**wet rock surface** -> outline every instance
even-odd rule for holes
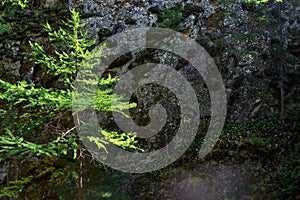
[[[181,199],[200,200],[205,199],[209,200],[218,199],[250,199],[253,191],[252,185],[256,184],[260,179],[257,175],[261,169],[256,163],[247,162],[231,164],[212,162],[207,162],[202,164],[197,164],[188,167],[190,168],[186,170],[181,170],[175,171],[167,181],[167,185],[171,188],[172,194],[171,199]]]
[[[256,192],[253,187],[260,182],[266,171],[264,169],[261,164],[254,161],[248,160],[239,163],[237,162],[232,163],[227,161],[215,162],[217,161],[208,160],[204,162],[196,162],[171,169],[169,173],[165,175],[163,174],[158,178],[151,177],[151,180],[144,175],[137,175],[133,177],[133,182],[126,189],[132,198],[137,200],[146,199],[161,199],[180,200],[184,199],[193,200],[202,200],[206,199],[210,200],[221,199],[249,199],[255,197],[259,197],[259,193]]]

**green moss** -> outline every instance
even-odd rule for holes
[[[176,31],[180,31],[185,29],[184,28],[181,24],[183,21],[184,20],[182,12],[183,12],[183,7],[181,7],[177,9],[166,9],[159,13],[158,16],[159,27],[163,28],[167,28],[172,29]]]
[[[8,33],[12,33],[13,25],[8,23],[1,23],[0,21],[0,35],[2,35]]]
[[[276,170],[276,171],[269,174],[259,183],[254,186],[254,188],[256,191],[261,193],[272,198],[273,199],[297,199],[298,197],[300,181],[300,154],[298,153],[294,153],[288,157],[285,161],[283,165]]]

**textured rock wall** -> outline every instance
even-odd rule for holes
[[[299,29],[300,25],[299,10],[299,3],[286,1],[279,9],[278,4],[268,3],[260,14],[266,17],[259,22],[254,12],[255,8],[239,2],[235,4],[217,3],[212,3],[206,0],[198,1],[187,1],[177,0],[173,1],[145,0],[136,1],[132,0],[71,0],[67,2],[49,0],[32,2],[29,10],[13,11],[3,16],[6,21],[14,24],[13,32],[0,36],[0,78],[12,81],[22,80],[33,81],[43,85],[46,80],[40,80],[41,74],[40,66],[33,65],[26,53],[30,51],[28,41],[36,41],[44,43],[47,49],[48,40],[42,26],[47,21],[54,26],[60,26],[59,21],[69,16],[68,7],[74,7],[80,10],[82,17],[93,37],[97,39],[98,44],[113,34],[118,33],[133,26],[141,27],[156,26],[164,27],[168,25],[173,29],[177,29],[199,42],[210,54],[214,59],[223,77],[227,92],[228,106],[228,120],[246,121],[255,115],[279,114],[282,94],[284,97],[284,105],[299,103],[299,61],[289,61],[280,57],[280,48],[273,44],[279,43],[283,45],[282,51],[287,51],[292,60],[299,59]],[[191,67],[185,62],[167,53],[157,52],[150,53],[154,60],[163,63],[170,60],[174,61],[171,65],[177,69],[182,69],[184,74]],[[167,8],[178,12],[183,18],[169,22],[161,17]],[[130,61],[121,59],[113,70],[116,74],[120,74],[119,66]],[[140,54],[136,52],[131,55],[131,60],[138,62],[137,58]],[[198,98],[208,98],[207,93],[203,92]],[[142,60],[150,60],[145,55]],[[200,78],[194,79],[202,84]],[[263,23],[268,19],[271,23]]]
[[[288,110],[288,106],[294,106],[300,103],[299,88],[299,61],[293,61],[300,58],[300,38],[299,34],[300,24],[300,7],[297,1],[288,1],[279,8],[277,4],[267,4],[259,17],[254,16],[255,7],[248,6],[239,2],[231,5],[222,4],[216,5],[206,0],[198,1],[189,1],[175,0],[171,1],[155,0],[98,0],[90,1],[80,0],[65,2],[56,0],[32,1],[28,10],[10,12],[2,15],[5,21],[14,24],[13,32],[8,34],[0,35],[0,78],[13,82],[20,80],[35,82],[39,85],[51,87],[51,81],[44,79],[41,67],[32,63],[26,53],[30,51],[29,41],[35,41],[43,43],[46,48],[50,48],[47,36],[43,29],[43,25],[47,21],[52,25],[57,27],[61,25],[59,21],[69,17],[69,7],[74,7],[80,10],[82,17],[93,37],[97,39],[98,44],[110,36],[133,26],[141,27],[150,26],[166,27],[168,25],[195,39],[210,53],[222,74],[226,88],[228,103],[228,120],[244,122],[258,115],[279,114],[281,104],[281,95],[284,95],[284,110]],[[164,195],[199,195],[199,185],[209,189],[213,186],[213,194],[226,198],[228,194],[241,198],[238,190],[245,187],[248,192],[248,172],[254,173],[257,163],[251,164],[232,166],[213,164],[206,167],[208,173],[214,172],[215,179],[207,177],[191,180],[189,173],[176,172],[174,177],[169,178],[169,194],[158,188],[159,181],[149,183],[149,178],[138,182],[131,188],[132,196],[140,196],[135,199],[150,199],[154,197],[168,199]],[[185,61],[165,52],[153,51],[134,52],[119,59],[115,62],[110,71],[118,75],[122,73],[123,65],[127,64],[134,66],[150,60],[161,63],[168,63],[173,67],[189,77],[189,79],[199,93],[198,98],[205,110],[209,109],[208,96],[202,80],[195,72],[192,66]],[[174,11],[180,10],[180,6],[184,8],[179,12],[183,18],[179,20],[164,21],[160,16],[167,8]],[[151,149],[166,145],[160,134],[152,143]],[[0,171],[0,184],[6,179],[8,169],[4,166]],[[153,94],[150,88],[144,91],[151,104]],[[172,121],[169,125],[171,130],[177,128],[177,123]],[[260,23],[256,20],[264,15],[266,19],[261,18]],[[184,191],[180,194],[176,194],[176,190]],[[195,174],[197,170],[201,166],[195,166]],[[216,184],[222,183],[221,187],[217,188]],[[43,194],[40,190],[34,192]],[[264,20],[271,20],[265,24]],[[189,190],[195,186],[196,190]],[[283,49],[278,44],[283,44]],[[173,112],[178,112],[177,107]],[[181,189],[182,183],[186,184]],[[35,194],[32,190],[29,194]],[[234,177],[239,177],[237,181]]]

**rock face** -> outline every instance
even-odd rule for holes
[[[37,41],[47,44],[47,39],[44,34],[42,25],[47,21],[54,26],[68,15],[67,7],[74,7],[80,10],[82,16],[82,20],[87,26],[91,35],[96,39],[98,44],[110,36],[132,27],[159,27],[170,28],[180,31],[199,42],[210,54],[214,59],[223,77],[227,91],[228,107],[228,120],[244,122],[257,115],[278,114],[282,106],[282,99],[285,110],[287,104],[292,104],[298,99],[299,83],[297,78],[299,74],[299,17],[299,5],[294,2],[287,2],[281,5],[271,3],[261,9],[254,6],[238,3],[234,4],[212,3],[208,1],[153,1],[148,0],[134,1],[126,0],[110,1],[102,0],[86,1],[72,0],[64,4],[50,0],[43,3],[30,5],[40,8],[21,11],[14,11],[3,17],[5,21],[14,23],[13,33],[1,35],[0,42],[1,49],[0,54],[0,78],[12,81],[24,79],[30,81],[35,81],[39,75],[39,67],[30,62],[26,53],[30,51],[28,41]],[[156,52],[152,54],[157,62],[164,63],[171,60],[171,66],[184,71],[189,67],[187,63],[170,54]],[[118,69],[125,61],[116,64],[115,71],[119,74]],[[208,93],[201,92],[199,99],[208,97]],[[148,58],[144,56],[142,61],[147,62]],[[136,58],[131,60],[131,64],[137,61]],[[201,81],[201,77],[197,77],[195,81]],[[208,104],[205,109],[209,110]]]
[[[180,32],[194,39],[205,48],[214,60],[223,78],[227,94],[228,108],[227,121],[247,122],[251,117],[273,114],[277,115],[281,112],[299,106],[300,98],[299,64],[300,54],[300,6],[298,1],[286,1],[282,4],[274,3],[269,3],[262,7],[246,4],[241,1],[234,3],[213,3],[207,0],[175,0],[171,1],[157,0],[70,0],[66,2],[54,0],[34,1],[29,9],[20,11],[14,10],[2,16],[5,21],[13,24],[13,32],[0,35],[0,78],[13,82],[24,80],[40,84],[41,67],[32,63],[27,54],[30,50],[28,41],[42,42],[47,49],[48,39],[43,29],[43,25],[48,21],[53,27],[62,25],[58,22],[69,17],[69,8],[75,8],[80,11],[82,20],[86,24],[90,34],[96,39],[98,45],[112,35],[133,27],[155,27],[170,28]],[[248,171],[255,173],[255,163],[228,166],[210,163],[206,166],[199,165],[199,170],[179,171],[168,179],[169,187],[159,191],[162,196],[166,195],[164,199],[186,199],[207,199],[228,198],[233,197],[237,199],[248,198],[240,194],[239,189],[250,196],[250,190],[246,181],[255,181]],[[169,65],[187,77],[198,93],[197,97],[201,104],[203,110],[210,110],[209,96],[204,82],[188,62],[170,53],[156,50],[142,50],[138,52],[133,52],[116,60],[108,70],[115,75],[122,75],[125,65],[127,70],[138,65],[153,62]],[[153,87],[141,91],[140,96],[146,96],[147,105],[152,103],[150,97],[155,96],[153,90],[166,92],[164,88],[157,89]],[[169,113],[178,114],[179,109],[176,105],[176,99],[170,94],[171,100],[175,106],[170,108]],[[147,113],[141,113],[137,121],[145,125],[149,121]],[[150,150],[160,147],[166,143],[157,143],[156,138],[150,146]],[[5,182],[6,172],[4,168],[0,170],[0,183]],[[147,195],[135,199],[153,199],[150,192],[143,191]],[[176,130],[177,124],[171,120],[170,128]],[[199,197],[200,193],[210,194],[210,197]],[[111,125],[110,119],[105,118],[109,125]],[[149,184],[146,180],[140,184]],[[201,192],[194,188],[202,188]],[[157,140],[163,139],[158,135]],[[171,135],[166,141],[172,139]]]
[[[3,20],[8,23],[12,23],[13,28],[11,33],[7,33],[0,35],[0,78],[7,80],[11,82],[15,82],[19,80],[26,80],[31,82],[39,78],[38,73],[39,66],[34,65],[34,63],[29,60],[29,55],[30,51],[29,41],[34,42],[38,42],[43,43],[47,49],[47,39],[43,30],[43,26],[47,21],[54,26],[62,19],[69,15],[69,13],[66,7],[47,7],[45,3],[43,6],[37,7],[39,5],[33,4],[32,7],[37,9],[23,10],[15,10],[5,11],[6,15],[3,15]]]

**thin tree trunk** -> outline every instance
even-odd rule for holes
[[[82,174],[83,164],[82,151],[79,145],[79,157],[78,172],[78,198],[79,200],[83,200],[83,181]]]

